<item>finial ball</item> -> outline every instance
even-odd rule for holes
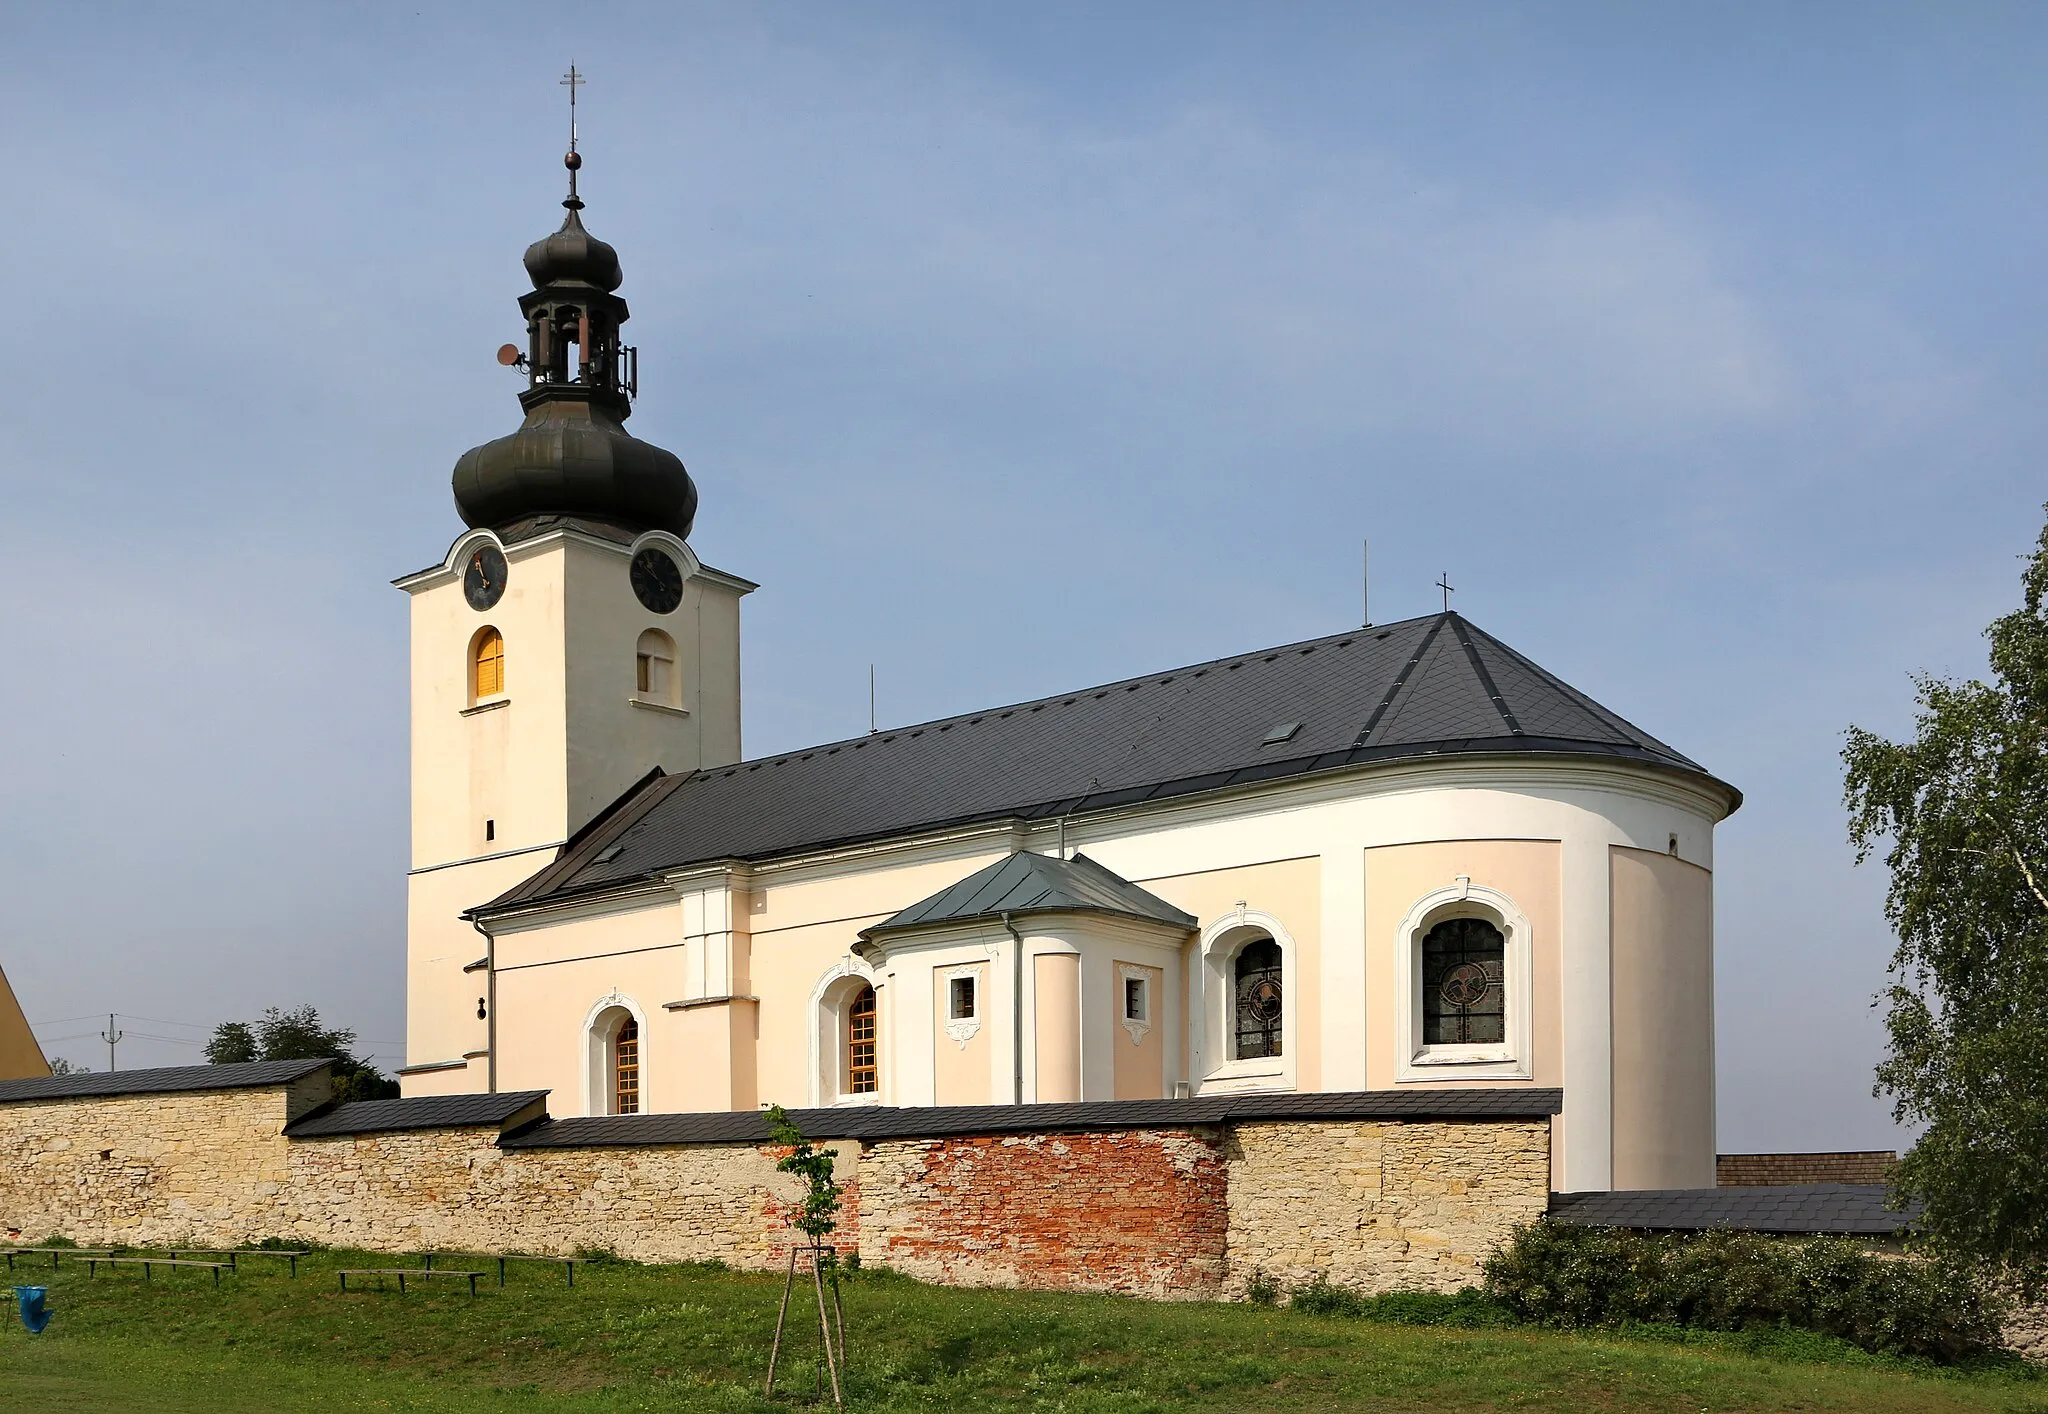
[[[572,150],[564,156],[564,166],[572,172],[579,170],[582,164],[582,158],[576,151]]]

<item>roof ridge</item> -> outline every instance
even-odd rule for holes
[[[1474,624],[1469,629],[1525,670],[1530,672],[1609,725],[1626,733],[1639,745],[1664,752],[1674,760],[1705,773],[1705,768],[1666,743],[1610,709],[1490,633]]]
[[[748,758],[719,767],[703,768],[678,778],[720,776],[739,769],[768,765],[830,750],[837,750],[909,733],[973,722],[985,717],[1050,705],[1063,700],[1149,683],[1162,684],[1165,680],[1230,664],[1320,648],[1369,635],[1376,639],[1442,614],[1436,614],[1355,628],[1314,638],[1246,650],[1186,664],[1020,700],[804,746],[756,758]]]
[[[1352,749],[1357,750],[1365,747],[1370,737],[1407,683],[1416,666],[1427,653],[1441,629],[1448,613],[1433,616],[1434,621],[1381,699],[1354,741]]]
[[[1493,678],[1477,651],[1468,626],[1460,615],[1449,615],[1452,627],[1467,660],[1511,735],[1519,737],[1526,735],[1514,713],[1504,699]]]

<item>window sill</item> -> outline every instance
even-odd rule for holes
[[[467,717],[473,716],[509,706],[509,696],[500,696],[483,700],[469,707],[460,710],[460,715]]]
[[[658,713],[686,718],[691,715],[688,709],[636,696],[627,698],[630,706]]]
[[[1399,1066],[1395,1078],[1396,1083],[1425,1083],[1452,1080],[1518,1081],[1531,1079],[1533,1072],[1527,1060],[1510,1052],[1490,1047],[1483,1050],[1475,1048],[1446,1048],[1415,1054]]]

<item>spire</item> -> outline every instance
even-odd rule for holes
[[[562,204],[572,212],[571,219],[584,206],[577,192],[577,174],[583,162],[577,149],[577,90],[586,80],[572,63],[568,71],[558,82],[569,89],[569,146],[563,162],[569,173],[569,195]]]
[[[459,460],[453,477],[457,506],[467,523],[502,528],[541,516],[578,517],[633,529],[662,528],[686,538],[693,522],[698,492],[675,455],[632,437],[622,427],[637,394],[637,351],[620,338],[630,310],[616,292],[623,278],[616,250],[583,228],[577,178],[583,161],[577,147],[576,90],[586,79],[573,65],[560,82],[570,89],[570,144],[563,162],[570,175],[565,217],[558,231],[527,247],[523,264],[535,287],[518,301],[527,326],[527,351],[508,344],[499,359],[526,372],[529,386],[519,396],[527,417],[520,431],[473,449]]]

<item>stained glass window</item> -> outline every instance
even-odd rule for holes
[[[1281,1056],[1282,1052],[1283,977],[1281,949],[1271,938],[1261,938],[1246,945],[1238,954],[1235,964],[1235,1058],[1244,1059]]]
[[[1436,924],[1423,939],[1421,978],[1424,1045],[1497,1045],[1505,1043],[1504,938],[1496,924],[1481,918],[1455,918]]]
[[[859,1094],[876,1093],[878,1089],[878,1073],[876,1057],[876,995],[872,987],[863,987],[850,1004],[847,1013],[848,1061],[848,1093]]]
[[[640,1107],[640,1080],[638,1022],[629,1015],[620,1025],[615,1035],[613,1045],[614,1068],[615,1114],[638,1114]]]

